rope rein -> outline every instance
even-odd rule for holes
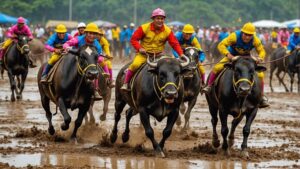
[[[284,56],[270,61],[259,63],[262,64],[267,64],[272,63],[285,58],[289,57],[291,55],[284,55]],[[222,59],[224,58],[222,58],[220,59],[216,62],[201,64],[204,66],[213,65],[219,63],[228,63],[226,62],[218,62]]]

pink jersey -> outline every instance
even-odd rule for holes
[[[278,38],[277,36],[278,40],[278,43],[283,44],[288,43],[290,35],[288,31],[285,31],[285,33],[282,29],[278,34]]]
[[[33,36],[28,26],[26,25],[24,25],[20,30],[17,25],[15,25],[13,26],[9,29],[7,33],[7,37],[11,38],[13,35],[13,34],[20,35],[25,35],[32,39],[33,39]]]

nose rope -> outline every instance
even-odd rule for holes
[[[183,79],[180,78],[178,87],[174,82],[170,82],[164,83],[166,84],[162,87],[159,86],[157,76],[153,77],[153,82],[154,90],[156,94],[160,101],[163,97],[161,93],[167,86],[171,85],[175,87],[178,92],[179,89],[181,84],[181,80]],[[159,90],[159,92],[157,91],[156,86]]]
[[[250,80],[246,78],[242,78],[237,81],[235,81],[234,75],[233,78],[233,83],[236,88],[237,86],[240,82],[248,82],[246,83],[250,84],[251,88],[254,84],[254,80],[252,81],[250,81]]]
[[[164,90],[166,87],[170,85],[175,87],[177,91],[178,89],[178,88],[176,84],[172,82],[167,82],[163,87],[159,88],[160,91]]]
[[[78,72],[80,75],[84,75],[87,69],[91,67],[98,67],[94,64],[90,64],[83,69],[82,68],[79,63],[80,62],[77,62]]]
[[[21,53],[22,55],[24,52],[24,48],[27,47],[29,48],[29,46],[30,45],[26,44],[21,47],[20,48],[19,44],[17,44],[17,48]]]

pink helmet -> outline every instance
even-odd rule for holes
[[[17,20],[17,23],[22,23],[20,24],[24,23],[23,24],[25,23],[25,19],[23,17],[19,17]]]
[[[165,11],[159,8],[158,8],[154,10],[153,10],[151,18],[155,17],[156,16],[160,16],[167,17],[165,15]]]

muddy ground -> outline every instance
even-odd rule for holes
[[[150,140],[146,138],[143,127],[141,127],[138,116],[133,117],[130,127],[131,129],[129,142],[124,145],[120,139],[125,126],[124,113],[119,124],[119,136],[117,142],[113,145],[109,143],[108,138],[114,119],[114,93],[109,106],[109,111],[105,122],[100,121],[99,117],[102,112],[102,101],[95,103],[94,109],[96,120],[95,124],[84,122],[78,132],[78,144],[69,139],[73,128],[74,121],[77,116],[77,111],[69,112],[72,117],[72,125],[68,131],[61,131],[62,116],[59,111],[52,119],[57,133],[51,137],[47,132],[48,124],[40,100],[36,79],[37,69],[31,69],[25,87],[22,101],[10,102],[10,91],[8,79],[6,73],[4,79],[0,81],[0,168],[123,168],[130,169],[139,168],[152,169],[179,168],[183,169],[194,168],[224,169],[237,168],[300,168],[300,94],[295,93],[285,93],[282,86],[275,80],[274,84],[276,93],[271,93],[267,84],[266,93],[272,106],[268,108],[259,110],[257,116],[252,125],[248,143],[250,159],[241,158],[240,149],[242,138],[242,130],[245,120],[241,122],[236,131],[235,142],[230,156],[224,156],[220,150],[214,151],[211,147],[212,129],[207,104],[204,96],[199,96],[197,103],[192,112],[190,122],[190,127],[186,133],[181,131],[182,126],[174,126],[172,135],[165,144],[166,159],[155,157]],[[161,133],[166,123],[165,119],[154,127],[154,120],[152,123],[155,130],[156,138],[161,138]],[[115,62],[114,77],[120,68],[120,62]],[[55,112],[55,105],[51,104],[52,112]],[[219,122],[218,127],[219,138],[221,138]]]

